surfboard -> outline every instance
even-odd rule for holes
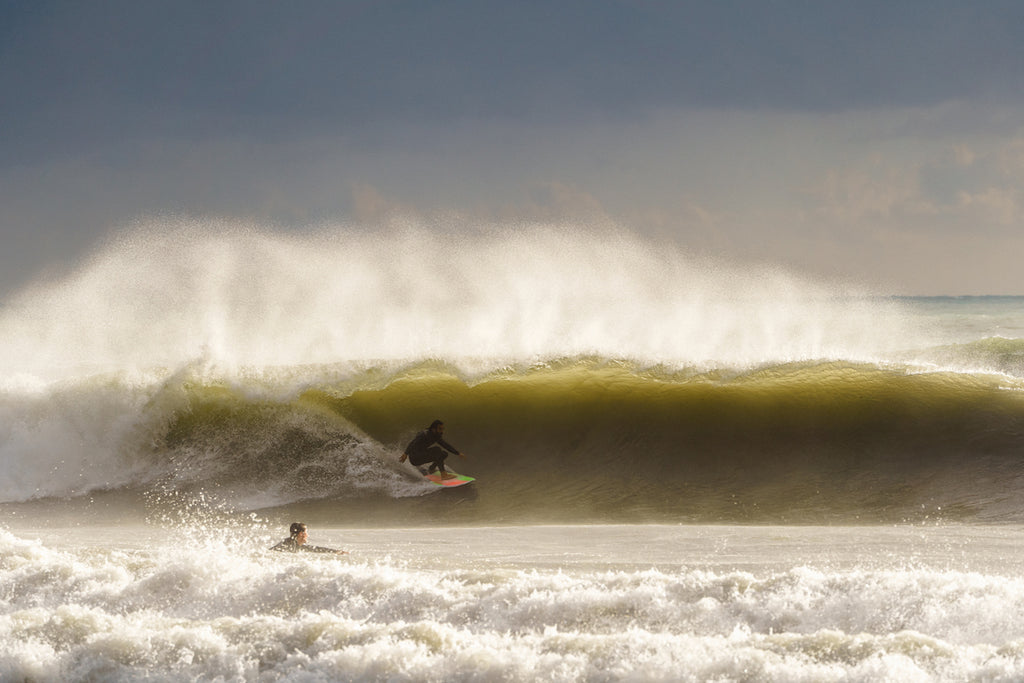
[[[423,475],[427,480],[439,486],[446,487],[456,487],[465,485],[475,481],[475,478],[458,474],[450,470],[449,474],[455,475],[454,478],[446,479],[442,479],[439,473]]]

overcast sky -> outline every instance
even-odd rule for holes
[[[73,264],[109,233],[151,215],[238,217],[294,231],[334,222],[369,230],[396,212],[431,219],[440,214],[479,225],[518,220],[614,224],[728,260],[775,263],[812,276],[839,277],[906,294],[1024,294],[1024,3],[1013,0],[822,1],[810,0],[607,1],[268,1],[66,2],[1,0],[0,16],[0,297]]]

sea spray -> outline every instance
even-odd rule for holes
[[[496,225],[438,232],[423,225],[395,225],[373,233],[350,226],[331,226],[314,233],[291,233],[211,220],[147,222],[110,240],[72,274],[28,288],[0,309],[0,374],[8,381],[16,375],[52,379],[126,368],[176,368],[200,358],[226,368],[261,368],[369,360],[441,358],[457,362],[479,359],[502,362],[591,354],[677,364],[730,365],[816,358],[868,359],[912,339],[898,306],[847,287],[825,286],[775,268],[732,265],[693,256],[678,248],[654,245],[626,232],[591,233],[570,225]]]

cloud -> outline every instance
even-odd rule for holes
[[[49,2],[9,4],[0,9],[0,90],[8,96],[0,115],[6,143],[0,147],[0,289],[14,287],[41,269],[67,263],[111,230],[149,213],[241,218],[298,232],[335,219],[370,228],[394,215],[416,215],[443,223],[446,213],[497,220],[612,222],[682,246],[829,273],[878,277],[924,289],[935,265],[891,262],[883,273],[881,252],[916,240],[975,239],[975,253],[1001,258],[1020,223],[1024,177],[1021,143],[1024,4],[999,0],[974,5],[950,0],[844,3],[659,2],[404,2],[311,0],[298,6],[279,2],[147,3],[113,0],[100,6]],[[980,265],[964,287],[1007,286]]]
[[[816,219],[858,225],[901,217],[918,216],[934,216],[936,212],[930,203],[922,201],[919,185],[919,169],[914,166],[896,166],[876,156],[865,163],[853,166],[830,168],[810,187],[805,191],[810,200],[809,208]]]
[[[8,95],[0,120],[13,142],[4,155],[26,157],[127,139],[165,138],[194,141],[220,136],[278,141],[327,131],[366,136],[397,125],[500,118],[548,124],[583,118],[627,120],[664,107],[831,112],[888,107],[929,106],[952,100],[1021,101],[1020,74],[1024,72],[1024,4],[997,0],[974,6],[949,0],[843,3],[662,2],[632,3],[451,1],[424,3],[310,0],[299,6],[269,1],[155,4],[116,0],[98,6],[48,2],[5,6],[0,21],[5,27],[0,55],[0,89]]]

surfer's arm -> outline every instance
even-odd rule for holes
[[[446,450],[463,458],[467,457],[463,453],[453,446],[447,442],[442,439],[438,439],[436,443]]]

